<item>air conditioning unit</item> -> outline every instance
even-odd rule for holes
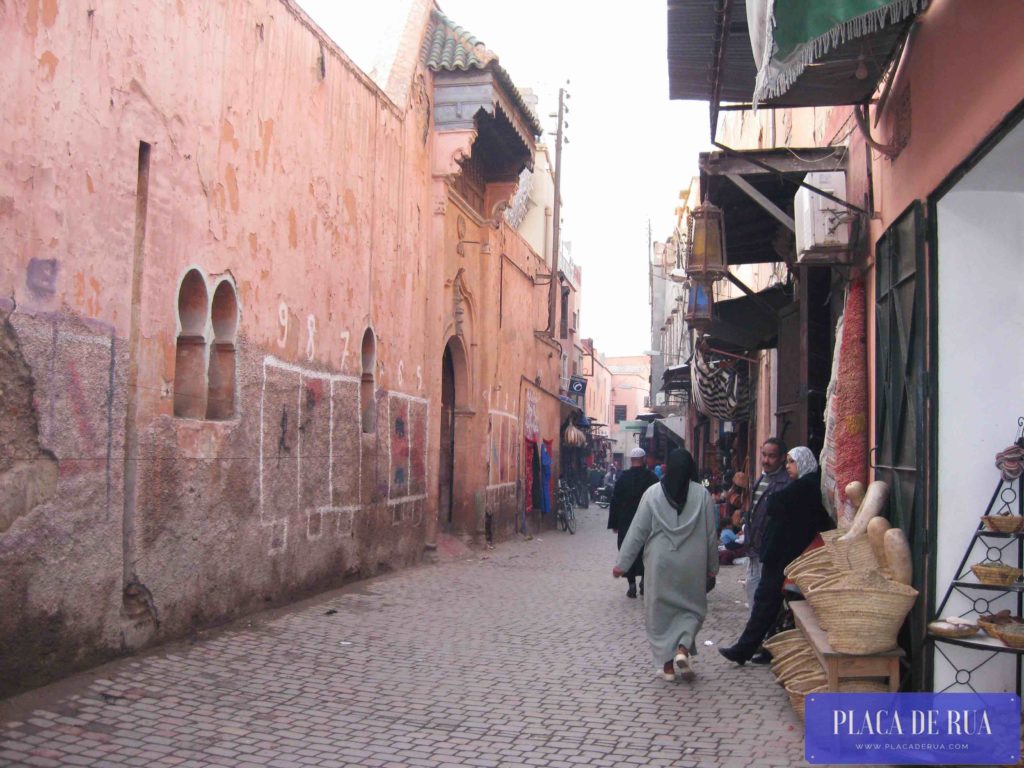
[[[848,264],[852,261],[849,246],[851,213],[849,209],[805,187],[801,187],[796,193],[794,201],[794,211],[797,263],[808,265]],[[846,200],[846,174],[842,171],[812,172],[806,175],[805,182],[842,200]]]

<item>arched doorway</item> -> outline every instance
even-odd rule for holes
[[[456,415],[464,403],[467,382],[466,357],[460,337],[452,336],[445,346],[442,361],[440,432],[440,455],[438,475],[438,524],[443,531],[455,528],[457,503],[457,453],[459,437],[456,425]]]
[[[450,345],[446,345],[443,356],[442,371],[440,441],[439,486],[439,497],[438,512],[439,522],[443,528],[450,528],[452,521],[453,505],[454,453],[455,376]]]

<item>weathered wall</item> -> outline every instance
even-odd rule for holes
[[[0,694],[76,666],[348,578],[408,565],[420,557],[436,507],[428,446],[434,390],[426,368],[437,360],[425,337],[431,278],[428,72],[411,76],[407,111],[396,107],[296,10],[278,0],[239,0],[119,5],[117,11],[78,0],[24,0],[0,5],[0,93],[6,106],[0,119],[0,383],[0,589],[6,606],[0,621]],[[208,290],[199,321],[200,373],[212,371],[211,355],[227,354],[236,380],[228,419],[174,417],[179,287],[189,269]],[[237,291],[237,331],[224,351],[209,301],[224,280]],[[369,391],[360,386],[362,337],[369,327],[376,341]],[[367,397],[373,398],[377,428],[366,434],[360,425]],[[140,173],[140,141],[149,146],[145,171]]]
[[[456,496],[453,531],[481,540],[489,530],[496,541],[514,535],[517,516],[523,508],[523,478],[522,463],[524,430],[521,380],[525,377],[548,392],[558,392],[559,348],[556,342],[534,336],[546,326],[548,285],[535,283],[534,277],[548,273],[540,256],[502,219],[485,221],[456,195],[445,188],[445,195],[435,211],[443,229],[445,279],[439,325],[445,329],[437,349],[438,369],[445,342],[454,335],[461,338],[467,351],[468,363],[464,397],[456,413],[456,486],[466,490]],[[553,439],[556,463],[558,456],[559,408],[548,406],[537,411],[542,438]]]

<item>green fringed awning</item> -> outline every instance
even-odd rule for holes
[[[927,9],[927,0],[724,0],[668,0],[668,62],[670,98],[709,101],[713,137],[721,104],[731,102],[745,107],[757,102],[766,107],[828,106],[863,103],[873,95],[887,67],[897,53],[915,16]]]
[[[747,0],[747,14],[752,48],[758,69],[753,98],[754,104],[779,98],[788,91],[809,65],[816,63],[849,42],[871,36],[889,27],[894,27],[917,14],[926,4],[926,0],[757,0]],[[868,52],[864,49],[860,80],[868,77]],[[855,68],[852,74],[857,79],[859,71]]]

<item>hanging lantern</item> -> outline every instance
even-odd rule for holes
[[[704,202],[690,213],[688,220],[687,258],[685,268],[686,274],[691,278],[711,282],[723,278],[727,272],[724,235],[724,223],[722,210],[708,202]]]
[[[568,446],[581,447],[586,444],[586,437],[584,433],[574,425],[570,424],[565,429],[563,435],[563,443]]]
[[[690,326],[699,331],[705,330],[710,324],[712,317],[713,298],[710,284],[694,281],[691,285],[688,292],[685,319]]]

